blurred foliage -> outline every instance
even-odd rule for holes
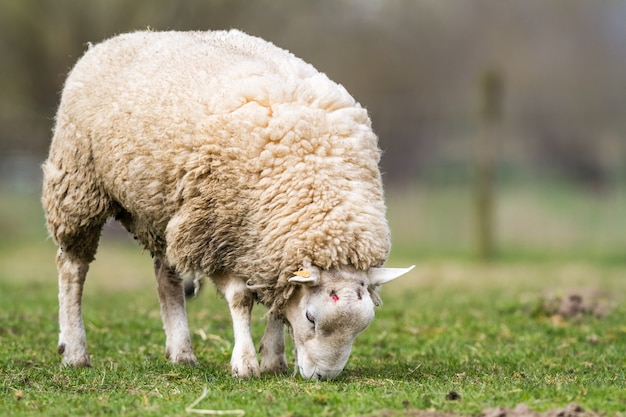
[[[343,85],[370,111],[385,154],[383,164],[387,182],[410,181],[457,181],[467,177],[479,111],[479,81],[487,69],[495,68],[503,74],[505,85],[503,136],[498,143],[499,170],[507,173],[526,172],[563,177],[599,190],[625,177],[626,85],[622,82],[626,67],[626,3],[618,1],[594,2],[582,0],[529,0],[522,2],[494,0],[318,0],[188,0],[175,2],[164,0],[3,0],[0,5],[0,175],[4,178],[18,168],[7,155],[26,155],[35,160],[43,159],[48,146],[56,106],[66,74],[90,42],[96,42],[122,32],[150,27],[159,30],[197,30],[238,28],[267,39],[305,59]]]

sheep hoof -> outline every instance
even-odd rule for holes
[[[243,379],[248,379],[254,377],[260,377],[260,372],[258,363],[255,359],[254,361],[244,361],[241,364],[232,366],[232,376],[236,378]]]
[[[65,366],[74,367],[91,367],[91,362],[88,354],[74,356],[76,357],[70,357],[69,355],[65,354],[61,363]]]
[[[276,356],[271,358],[265,359],[267,358],[262,358],[261,362],[260,371],[263,372],[278,374],[283,374],[288,372],[288,367],[285,356],[276,355]]]
[[[72,367],[91,367],[90,358],[86,351],[85,347],[79,345],[78,349],[71,347],[76,345],[71,343],[69,346],[64,342],[59,342],[57,349],[58,354],[63,355],[62,360],[62,365]]]
[[[175,356],[170,358],[171,362],[178,365],[188,365],[193,366],[197,365],[197,360],[194,354],[192,353],[183,352],[178,355]]]
[[[197,365],[197,360],[195,356],[191,347],[190,343],[186,343],[180,349],[175,349],[168,345],[166,347],[165,355],[168,360],[174,364],[181,365]]]

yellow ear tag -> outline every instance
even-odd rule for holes
[[[305,278],[309,278],[311,274],[309,270],[307,269],[300,269],[302,270],[295,271],[294,274],[295,276],[299,276]]]

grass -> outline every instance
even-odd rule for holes
[[[418,266],[411,274],[382,290],[384,303],[371,326],[357,339],[348,366],[335,382],[312,382],[288,375],[241,381],[229,377],[229,365],[232,331],[227,307],[209,284],[187,307],[199,367],[173,367],[164,358],[164,339],[149,256],[125,239],[105,238],[88,277],[84,299],[84,313],[93,368],[86,369],[62,368],[56,351],[57,333],[56,273],[54,267],[54,245],[45,238],[37,211],[20,196],[18,218],[7,222],[6,218],[14,212],[4,207],[5,220],[13,232],[0,238],[0,415],[178,416],[193,415],[186,409],[208,389],[194,409],[219,410],[244,410],[246,416],[347,416],[370,415],[404,415],[408,409],[431,410],[474,416],[487,407],[514,406],[522,401],[538,412],[576,401],[587,409],[597,409],[611,416],[623,416],[626,408],[626,307],[622,296],[626,293],[626,263],[599,257],[557,256],[508,258],[488,264],[473,263],[470,256],[430,255],[408,243],[408,233],[402,229],[391,262],[399,267],[417,259]],[[545,300],[573,288],[603,289],[613,310],[604,317],[587,314],[574,318],[561,317],[543,307]],[[257,344],[263,332],[263,307],[256,307],[252,330]],[[390,213],[402,212],[402,207],[391,207]]]

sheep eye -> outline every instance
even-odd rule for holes
[[[306,313],[306,317],[309,322],[314,326],[315,326],[315,320],[313,316],[307,311]]]

